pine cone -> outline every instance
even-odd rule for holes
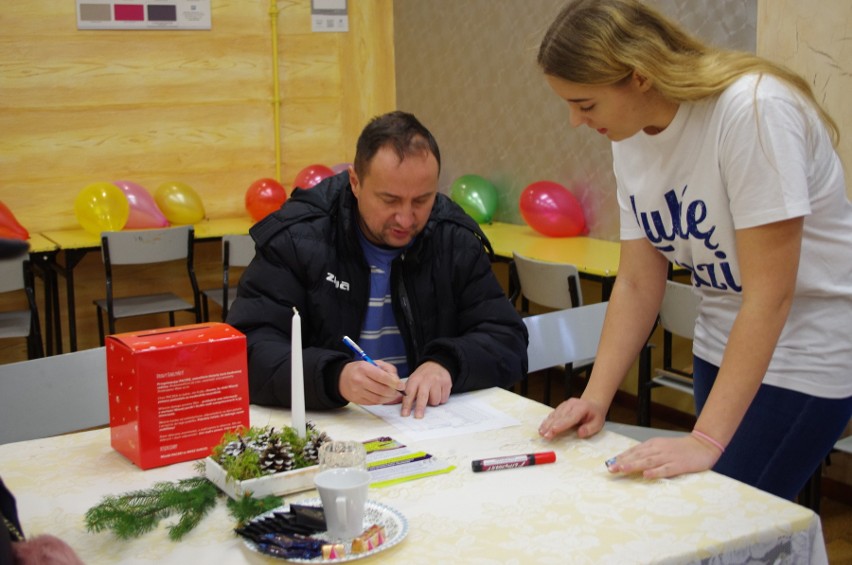
[[[331,441],[331,438],[324,432],[320,432],[312,421],[308,421],[306,424],[307,430],[307,440],[302,452],[304,459],[310,463],[314,464],[318,464],[318,455],[320,447],[325,443]]]
[[[220,463],[228,456],[234,457],[238,457],[247,449],[247,445],[240,435],[238,439],[230,442],[223,447],[221,454]]]
[[[274,428],[264,428],[261,433],[256,436],[248,442],[247,447],[252,449],[261,455],[265,451],[273,436],[274,432]]]
[[[261,469],[264,474],[273,474],[292,470],[295,464],[295,459],[289,442],[284,442],[277,438],[272,438],[268,443],[260,458],[260,465]]]
[[[311,464],[318,464],[318,456],[319,446],[316,442],[316,436],[311,436],[306,442],[303,448],[302,453],[304,459]]]

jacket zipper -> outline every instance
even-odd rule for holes
[[[398,290],[400,298],[400,303],[405,320],[408,327],[408,332],[412,345],[412,358],[416,362],[420,350],[418,342],[414,323],[413,314],[409,300],[405,283],[405,251],[400,256],[401,275],[399,278]]]

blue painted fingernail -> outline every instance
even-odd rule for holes
[[[605,464],[608,469],[616,463],[616,457],[613,457],[605,461]]]

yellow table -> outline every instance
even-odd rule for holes
[[[194,225],[195,235],[195,239],[200,240],[207,240],[220,238],[225,235],[247,235],[254,222],[252,218],[247,215],[243,217],[206,219]]]
[[[101,244],[100,236],[82,229],[47,230],[41,233],[42,237],[53,244],[64,255],[64,265],[54,259],[50,265],[55,272],[65,277],[66,285],[70,351],[77,351],[76,312],[74,285],[74,269],[88,252],[100,250]],[[209,241],[221,238],[224,235],[245,235],[254,223],[247,214],[241,217],[206,219],[194,225],[195,241]],[[57,337],[58,351],[61,352],[61,330],[57,322]],[[58,305],[58,284],[54,293],[54,299]]]
[[[490,241],[496,255],[503,260],[511,260],[513,251],[530,258],[543,261],[572,263],[576,266],[582,278],[602,283],[602,301],[608,300],[617,274],[620,255],[620,243],[587,237],[571,237],[557,238],[545,236],[526,225],[495,222],[480,226]]]
[[[814,512],[710,471],[661,481],[610,475],[603,462],[635,441],[607,430],[586,441],[572,435],[551,443],[538,438],[537,427],[551,408],[499,388],[471,393],[478,399],[520,421],[520,425],[430,440],[409,441],[398,429],[355,405],[328,412],[309,412],[306,418],[335,439],[365,440],[387,435],[457,466],[449,473],[370,490],[369,498],[399,511],[408,521],[409,533],[401,543],[364,561],[371,564],[498,563],[580,563],[589,564],[769,562],[827,564],[820,519]],[[68,542],[88,565],[123,563],[228,563],[273,563],[248,549],[233,533],[234,521],[221,502],[182,542],[169,541],[164,525],[137,539],[122,541],[109,532],[94,534],[85,531],[83,513],[106,497],[196,475],[193,461],[142,472],[109,446],[109,430],[98,430],[0,446],[0,476],[15,495],[26,535],[53,534]],[[556,463],[523,468],[480,473],[471,472],[472,459],[555,450]],[[279,426],[290,424],[289,411],[251,406],[251,424]],[[286,503],[317,497],[315,489],[286,497]]]

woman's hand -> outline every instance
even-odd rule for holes
[[[628,474],[641,472],[644,478],[666,478],[711,469],[722,453],[715,447],[690,434],[680,438],[653,438],[633,447],[618,455],[607,466],[610,472]]]
[[[545,418],[539,428],[540,435],[546,439],[552,439],[560,434],[576,427],[578,437],[585,438],[592,436],[601,430],[604,424],[607,408],[581,398],[570,398],[561,404]]]

